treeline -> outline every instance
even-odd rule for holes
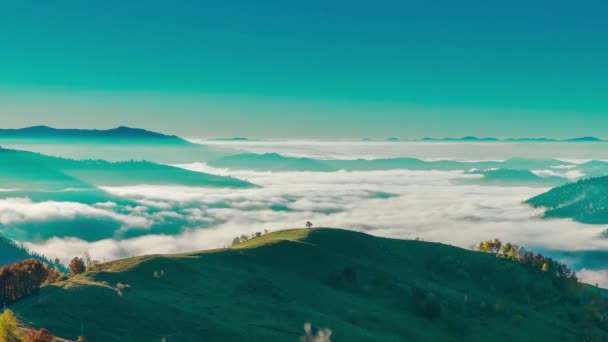
[[[525,250],[525,248],[509,242],[504,243],[498,239],[483,241],[477,246],[477,250],[482,252],[489,253],[501,258],[505,258],[519,263],[533,270],[545,273],[557,280],[562,280],[574,283],[578,283],[578,279],[575,273],[565,265],[551,258],[546,257],[541,254],[535,254],[534,252]]]
[[[51,260],[40,254],[33,252],[26,248],[21,244],[0,235],[0,261],[4,264],[9,264],[29,258],[37,259],[47,264],[52,268],[56,267],[63,272],[67,271],[64,265],[57,259]]]
[[[265,229],[263,233],[262,232],[258,232],[252,233],[250,237],[249,235],[243,234],[240,236],[235,237],[232,242],[232,246],[235,246],[241,243],[243,243],[252,239],[259,237],[268,233],[268,230]]]
[[[0,300],[2,304],[12,303],[24,297],[28,296],[37,292],[42,285],[56,282],[62,280],[64,276],[57,268],[51,269],[47,264],[35,259],[31,258],[0,268]]]

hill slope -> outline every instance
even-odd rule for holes
[[[602,224],[608,223],[608,177],[597,177],[599,178],[584,179],[577,182],[554,188],[547,192],[525,201],[535,207],[546,207],[545,217],[572,218],[583,223]]]
[[[22,261],[26,259],[31,258],[37,259],[46,263],[52,267],[57,266],[63,271],[67,271],[63,265],[54,262],[40,255],[31,252],[25,248],[17,244],[11,240],[4,237],[0,235],[0,267],[12,264],[16,262]]]
[[[209,186],[232,187],[240,188],[254,186],[250,183],[233,178],[185,170],[180,168],[148,162],[117,162],[113,163],[100,160],[77,160],[58,158],[30,152],[7,149],[0,149],[0,188],[11,189],[17,188],[24,191],[58,191],[68,189],[84,189],[91,190],[98,186],[119,186],[141,184],[166,184],[196,186]]]
[[[160,341],[163,337],[170,341],[298,341],[304,322],[333,329],[332,338],[337,341],[511,341],[515,340],[558,341],[573,341],[588,337],[607,338],[584,310],[547,276],[507,260],[489,255],[435,243],[386,239],[348,231],[329,229],[307,230],[302,229],[272,233],[228,249],[176,255],[138,257],[104,264],[99,272],[84,274],[67,281],[43,288],[40,294],[11,307],[22,321],[36,327],[46,327],[58,335],[72,338],[79,335],[82,327],[90,341]],[[587,307],[603,320],[605,308]],[[118,283],[131,285],[119,293],[116,288]]]

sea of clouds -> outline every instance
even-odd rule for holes
[[[108,238],[91,241],[76,237],[57,237],[25,244],[33,250],[65,261],[76,255],[87,253],[97,260],[109,260],[143,254],[172,253],[227,246],[234,236],[261,231],[303,226],[308,219],[317,226],[342,228],[361,231],[380,236],[441,242],[472,249],[481,240],[496,238],[521,244],[532,249],[552,250],[573,252],[608,249],[608,240],[601,237],[604,227],[577,223],[570,220],[545,220],[541,218],[542,210],[532,208],[521,202],[548,189],[521,187],[501,187],[459,184],[454,181],[473,176],[454,172],[396,170],[392,171],[316,173],[312,172],[284,172],[280,173],[218,170],[210,168],[203,164],[180,165],[191,170],[228,174],[249,180],[263,187],[258,189],[234,189],[157,186],[104,187],[106,192],[138,202],[137,210],[130,210],[128,215],[118,214],[118,204],[105,203],[101,206],[89,206],[77,203],[32,203],[25,200],[0,201],[0,220],[20,221],[37,220],[52,220],[58,216],[94,216],[116,221],[122,231],[131,229],[142,232],[155,225],[163,225],[167,218],[181,229],[169,234],[143,234],[130,238]],[[587,269],[582,275],[608,286],[593,270]]]
[[[262,172],[215,169],[202,162],[175,165],[190,170],[237,177],[262,186],[251,189],[143,185],[122,187],[101,187],[107,192],[125,201],[88,204],[69,202],[34,202],[27,198],[11,198],[0,200],[0,221],[4,234],[21,241],[30,249],[65,262],[75,256],[89,254],[94,260],[107,261],[141,254],[174,253],[228,246],[234,236],[267,230],[271,231],[293,227],[302,227],[306,221],[311,221],[318,227],[336,227],[360,231],[379,236],[432,241],[472,248],[480,241],[495,238],[520,244],[530,249],[558,257],[574,266],[584,280],[608,287],[608,273],[597,261],[597,256],[608,256],[608,240],[603,237],[604,226],[583,224],[564,219],[543,220],[541,209],[535,209],[521,202],[548,190],[548,188],[491,186],[477,185],[461,180],[481,177],[460,172],[395,170],[346,172]],[[369,154],[378,157],[373,150],[378,146],[360,150],[359,143],[348,145],[337,143],[341,152],[332,147],[327,154],[333,157],[359,157]],[[291,147],[275,142],[273,150],[291,151],[295,155],[320,156],[326,147],[310,144]],[[485,150],[479,159],[492,160],[491,151]]]

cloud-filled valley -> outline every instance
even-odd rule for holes
[[[496,237],[530,247],[573,252],[608,249],[608,241],[602,238],[603,227],[582,224],[567,220],[545,220],[541,218],[542,211],[521,203],[525,199],[533,196],[547,189],[520,187],[502,187],[454,184],[456,181],[472,177],[461,172],[415,171],[400,170],[390,171],[319,173],[315,172],[289,172],[281,173],[217,170],[211,169],[202,164],[181,165],[192,170],[230,174],[263,186],[255,189],[233,189],[146,185],[122,187],[103,187],[109,193],[136,202],[139,206],[127,208],[106,203],[100,207],[84,206],[74,203],[62,203],[61,212],[80,221],[83,236],[60,237],[30,242],[26,245],[38,252],[64,260],[86,252],[96,259],[108,260],[142,254],[183,252],[224,246],[230,243],[232,237],[245,233],[301,226],[309,219],[317,226],[340,227],[389,237],[435,241],[471,248],[479,241]],[[94,218],[101,218],[114,223],[114,236],[95,240],[87,237],[87,226],[98,229]],[[25,226],[39,218],[41,208],[58,204],[37,204],[29,202],[30,207],[21,207],[21,225]],[[47,222],[62,223],[64,218],[46,215]],[[8,205],[13,202],[0,202],[2,212],[16,210]],[[27,204],[27,200],[19,200],[22,205]]]
[[[315,172],[311,171],[294,171],[274,172],[213,168],[202,162],[172,165],[181,169],[244,180],[259,186],[250,188],[228,188],[181,184],[145,184],[145,179],[123,184],[94,184],[98,195],[89,201],[75,200],[74,194],[67,198],[14,191],[8,183],[1,186],[7,189],[0,200],[0,231],[6,236],[24,243],[28,248],[52,258],[58,257],[64,262],[76,255],[90,254],[94,259],[107,261],[134,255],[191,251],[226,246],[234,236],[261,231],[303,226],[306,221],[311,221],[317,226],[346,228],[381,236],[410,239],[417,238],[471,248],[480,241],[497,237],[561,258],[582,271],[583,278],[596,279],[603,284],[608,284],[607,278],[590,253],[603,255],[608,246],[603,226],[582,224],[566,219],[542,219],[543,210],[534,208],[522,202],[550,189],[551,185],[542,183],[529,186],[519,184],[496,184],[480,182],[482,175],[465,169],[448,171],[392,169],[388,170]],[[546,160],[537,162],[550,168],[529,170],[541,177],[556,176],[577,180],[581,175],[581,165],[557,164]],[[354,157],[358,143],[354,143],[349,153]],[[71,189],[76,193],[91,189]],[[484,160],[493,160],[489,153]]]

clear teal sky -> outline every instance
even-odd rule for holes
[[[337,0],[137,1],[25,1],[4,2],[0,11],[0,119],[4,128],[41,124],[63,127],[105,128],[124,124],[188,136],[316,137],[329,138],[453,136],[476,135],[506,137],[537,136],[564,137],[587,135],[608,137],[608,3],[604,1],[516,1],[467,0],[459,1],[406,0],[348,1]]]

